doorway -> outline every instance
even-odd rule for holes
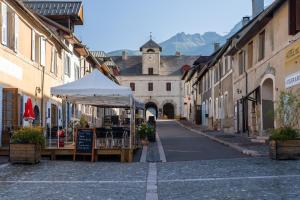
[[[261,95],[262,113],[262,128],[263,132],[264,132],[269,129],[273,129],[274,127],[274,101],[273,96],[274,96],[273,92],[274,84],[272,79],[271,78],[267,78],[262,84],[261,89]]]
[[[174,108],[173,104],[169,103],[166,103],[163,107],[163,116],[167,118],[168,119],[174,119],[175,117]]]
[[[158,116],[158,109],[156,104],[152,102],[149,102],[145,104],[145,112],[146,120],[148,120],[150,116],[154,116],[157,120]]]

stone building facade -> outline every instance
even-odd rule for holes
[[[114,56],[112,58],[121,71],[118,77],[121,84],[132,88],[135,97],[146,104],[146,117],[153,115],[159,118],[168,118],[170,119],[183,117],[183,82],[181,79],[183,71],[182,72],[182,67],[186,65],[192,65],[193,63],[198,57],[194,56],[186,56],[178,54],[171,56],[162,56],[161,54],[162,48],[151,39],[140,48],[141,56],[128,56],[124,51],[122,56]]]
[[[235,125],[237,132],[248,132],[251,137],[255,137],[261,139],[268,136],[268,129],[277,128],[276,120],[274,113],[279,96],[281,91],[292,90],[299,88],[299,81],[297,81],[297,74],[299,74],[300,24],[300,3],[296,0],[278,0],[273,3],[256,18],[250,22],[248,28],[241,32],[241,36],[233,41],[233,45],[228,54],[233,57],[233,65],[234,69],[233,78],[233,98],[235,105],[235,114],[236,118]],[[288,81],[291,80],[292,84]]]

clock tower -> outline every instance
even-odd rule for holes
[[[157,43],[152,40],[152,36],[150,34],[150,40],[141,47],[140,50],[142,53],[142,71],[143,75],[159,75],[160,73],[160,53],[162,50],[162,49]]]

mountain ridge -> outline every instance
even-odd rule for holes
[[[236,33],[242,26],[242,22],[239,22],[233,27],[229,33],[225,35],[221,35],[215,32],[211,31],[206,32],[202,34],[198,33],[189,34],[191,33],[180,32],[176,34],[168,39],[158,44],[162,47],[162,55],[174,55],[178,51],[183,55],[200,55],[207,56],[213,53],[214,49],[214,43],[220,43],[221,45],[225,43],[227,39]],[[123,51],[127,52],[129,56],[140,55],[139,50],[122,49],[122,50],[111,51],[107,54],[110,56],[121,56]]]

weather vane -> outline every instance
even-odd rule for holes
[[[150,32],[150,39],[152,39],[152,32]]]

